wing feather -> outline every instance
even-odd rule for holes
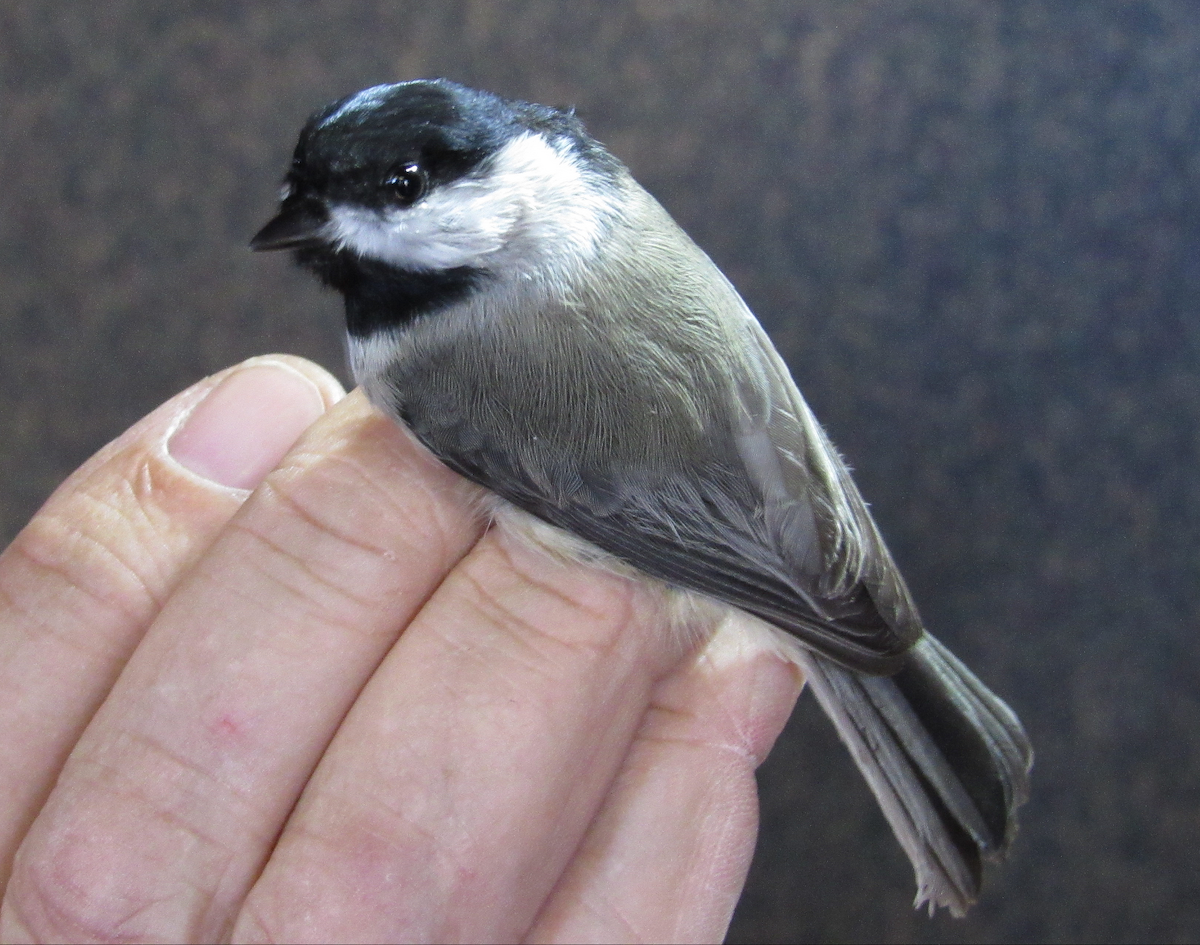
[[[803,402],[776,402],[795,387],[786,374],[771,387],[761,429],[744,427],[739,435],[746,448],[714,448],[708,462],[658,463],[653,472],[636,475],[582,460],[579,454],[541,438],[513,451],[510,436],[464,417],[448,424],[447,415],[408,410],[408,421],[415,434],[448,466],[529,513],[585,539],[650,576],[739,607],[794,634],[813,649],[850,668],[873,673],[891,673],[920,631],[914,619],[897,625],[879,607],[862,565],[886,554],[881,545],[865,551],[857,545],[863,535],[878,540],[871,524],[846,532],[840,520],[847,507],[866,518],[861,499],[834,490],[855,489],[840,465],[814,472],[812,454],[828,445],[807,443],[805,437],[823,436],[813,421],[809,430],[801,425]],[[890,559],[873,568],[886,571]]]
[[[414,324],[399,339],[395,358],[367,388],[376,403],[404,421],[421,441],[448,466],[544,521],[572,532],[652,577],[733,604],[794,634],[810,648],[852,669],[878,674],[895,672],[922,631],[916,611],[847,470],[804,402],[780,356],[727,280],[685,236],[658,244],[644,237],[675,226],[640,188],[629,199],[660,219],[643,226],[630,222],[608,241],[613,256],[581,271],[571,292],[540,293],[535,282],[479,295],[460,307]],[[513,404],[513,391],[522,391],[527,402]],[[614,298],[613,285],[628,291]]]

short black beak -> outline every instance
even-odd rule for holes
[[[310,199],[286,199],[279,213],[258,232],[250,242],[250,248],[255,251],[267,251],[311,247],[325,242],[324,229],[329,220],[328,211],[320,200]]]

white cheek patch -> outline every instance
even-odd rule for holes
[[[472,193],[467,188],[482,190],[482,186],[465,183],[448,186],[445,191],[455,189],[454,199],[446,199],[452,195],[436,192],[410,208],[379,211],[349,205],[335,206],[331,209],[330,234],[336,243],[366,257],[414,269],[439,270],[464,266],[497,251],[515,222],[514,211],[494,193]]]
[[[334,242],[361,255],[413,269],[440,270],[468,266],[539,265],[547,256],[590,255],[598,238],[603,216],[610,205],[583,172],[576,157],[565,144],[558,146],[530,132],[504,146],[481,176],[468,178],[437,188],[410,208],[378,211],[350,205],[332,206],[328,232]]]

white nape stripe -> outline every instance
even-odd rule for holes
[[[468,266],[527,269],[592,255],[609,202],[589,178],[580,161],[565,142],[556,144],[531,131],[509,142],[497,152],[482,173],[434,189],[410,208],[392,208],[380,211],[346,204],[332,206],[328,231],[334,242],[363,256],[415,269],[438,270]]]

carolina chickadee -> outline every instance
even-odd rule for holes
[[[792,654],[855,759],[917,872],[917,901],[963,914],[979,893],[983,857],[1003,857],[1015,833],[1015,809],[1026,799],[1032,751],[1016,715],[923,627],[915,606],[846,467],[815,420],[779,354],[731,284],[618,160],[587,134],[572,112],[516,101],[435,79],[372,87],[331,105],[308,120],[295,150],[279,213],[252,240],[254,250],[294,249],[298,262],[344,295],[352,372],[375,405],[402,423],[447,466],[498,495],[502,526],[533,515],[561,552],[638,571],[687,598],[736,607],[790,634]]]

